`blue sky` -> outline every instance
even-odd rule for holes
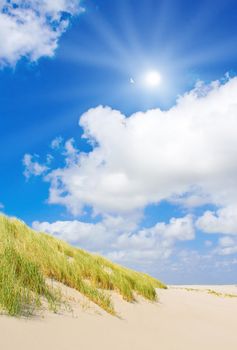
[[[92,251],[101,253],[118,262],[162,278],[169,283],[236,283],[237,269],[237,207],[236,178],[237,86],[236,74],[237,70],[237,6],[235,1],[200,1],[193,3],[189,1],[126,0],[44,1],[4,1],[0,2],[0,113],[1,173],[0,210],[6,214],[19,217],[37,230],[44,230],[71,243]],[[151,70],[159,73],[162,81],[155,86],[148,86],[145,80]]]

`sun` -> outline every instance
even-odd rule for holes
[[[144,82],[147,87],[154,88],[160,85],[162,80],[161,75],[158,71],[154,70],[150,70],[152,71],[147,71],[144,76]]]

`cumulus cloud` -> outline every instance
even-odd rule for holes
[[[105,216],[101,222],[95,223],[87,223],[76,220],[70,221],[57,221],[53,223],[43,222],[33,222],[33,228],[39,231],[47,232],[57,237],[84,248],[101,253],[116,261],[131,262],[144,262],[145,258],[147,263],[160,258],[168,258],[173,250],[176,241],[184,241],[194,239],[195,235],[192,217],[188,215],[180,218],[172,218],[169,223],[160,222],[150,228],[138,229],[136,223],[128,217],[126,218],[119,216]]]
[[[89,223],[76,220],[70,221],[57,221],[53,223],[43,222],[34,222],[32,227],[40,231],[44,231],[52,234],[59,238],[67,241],[68,242],[90,250],[97,251],[102,250],[106,251],[108,247],[112,247],[114,239],[125,231],[132,231],[135,229],[136,225],[133,220],[129,220],[131,219],[118,216],[117,217],[105,216],[101,222],[95,223]]]
[[[72,138],[65,142],[63,154],[65,157],[67,166],[71,167],[69,166],[76,164],[77,164],[79,157],[79,151],[75,146],[75,140]]]
[[[176,241],[184,241],[193,240],[195,237],[195,233],[191,216],[188,215],[181,218],[171,218],[169,223],[159,222],[155,225],[153,227],[141,229],[133,233],[124,233],[117,238],[115,249],[109,251],[108,256],[111,259],[123,262],[142,262],[151,263],[161,259],[168,259],[173,252]]]
[[[63,140],[64,139],[60,136],[57,136],[59,137],[54,138],[51,143],[50,147],[54,150],[58,150],[62,144]]]
[[[0,66],[7,65],[15,65],[17,61],[26,56],[30,61],[35,61],[44,56],[52,57],[58,44],[58,40],[69,24],[71,16],[78,14],[82,9],[80,6],[80,0],[2,0],[0,3]]]
[[[236,100],[237,88],[237,77],[222,84],[216,82],[207,87],[200,85],[192,91],[179,98],[176,105],[167,111],[157,109],[136,113],[127,118],[120,112],[107,107],[100,106],[89,110],[80,118],[80,124],[84,131],[84,137],[90,142],[92,149],[89,153],[77,153],[74,146],[72,152],[75,156],[68,161],[66,167],[55,169],[48,174],[47,179],[50,184],[49,203],[64,204],[74,215],[80,214],[84,206],[90,206],[98,213],[125,213],[140,210],[150,204],[158,203],[162,200],[173,201],[180,205],[193,206],[200,206],[206,204],[212,204],[218,207],[223,207],[236,205],[237,191],[236,181],[237,169],[237,104]]]
[[[195,228],[207,233],[219,233],[227,235],[228,239],[219,239],[216,246],[214,241],[204,242],[203,249],[210,250],[205,259],[213,266],[214,256],[218,256],[220,265],[222,257],[237,253],[235,236],[237,224],[237,160],[237,77],[223,83],[215,82],[207,86],[200,84],[192,91],[179,98],[176,104],[166,112],[156,109],[136,113],[127,117],[119,111],[101,106],[89,110],[80,117],[80,125],[84,131],[83,137],[88,141],[91,149],[87,152],[80,152],[72,138],[60,146],[60,153],[65,159],[64,165],[42,173],[44,180],[49,183],[49,194],[48,203],[64,205],[72,215],[79,216],[88,208],[92,208],[92,214],[102,218],[98,223],[85,223],[78,220],[50,223],[34,223],[34,227],[48,232],[82,247],[102,253],[114,260],[127,263],[150,263],[152,267],[158,260],[167,259],[176,252],[177,243],[185,242],[195,238]],[[167,222],[159,222],[150,228],[143,228],[139,225],[145,208],[149,205],[158,204],[163,200],[195,213],[194,208],[210,205],[217,209],[204,212],[199,218],[189,215],[178,218],[172,218]],[[183,256],[178,264],[187,264]],[[203,255],[199,254],[197,261],[201,260]],[[198,272],[198,262],[196,266]]]
[[[221,237],[218,242],[218,246],[216,250],[216,252],[220,255],[225,255],[223,256],[235,254],[237,253],[237,237],[229,236],[223,236],[225,237]]]
[[[24,171],[24,175],[27,179],[31,177],[32,176],[39,176],[45,173],[48,169],[47,165],[41,164],[36,160],[38,157],[37,155],[33,156],[29,154],[25,154],[23,158],[23,164],[25,168]]]
[[[197,220],[196,224],[198,228],[207,233],[213,233],[232,234],[236,234],[237,236],[237,206],[228,206],[217,210],[216,212],[212,211],[207,211]]]

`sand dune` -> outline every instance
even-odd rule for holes
[[[44,349],[61,350],[88,349],[109,350],[151,350],[155,349],[168,350],[217,350],[222,349],[237,350],[237,298],[219,296],[208,294],[207,289],[215,290],[220,293],[237,294],[237,286],[172,286],[167,290],[158,290],[159,298],[159,303],[151,303],[140,298],[137,303],[130,304],[121,300],[120,296],[114,295],[113,297],[116,308],[119,312],[119,317],[110,316],[96,306],[88,302],[78,293],[68,288],[64,289],[73,308],[73,313],[69,311],[64,311],[59,314],[53,314],[48,312],[33,319],[29,320],[11,318],[6,316],[0,316],[0,349],[7,350],[15,349],[34,350]]]

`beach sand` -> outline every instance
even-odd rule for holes
[[[237,299],[226,296],[218,296],[207,293],[208,289],[223,293],[237,294],[237,286],[170,286],[168,290],[157,290],[159,297],[159,302],[151,303],[140,298],[137,303],[128,303],[124,301],[117,295],[113,295],[115,307],[120,317],[110,316],[96,306],[90,303],[75,291],[64,287],[64,293],[70,298],[73,312],[64,310],[58,314],[46,312],[32,319],[17,319],[4,316],[0,316],[0,350],[40,350],[44,349],[59,350],[90,350],[94,349],[101,350],[151,350],[155,349],[166,350],[217,350],[222,349],[237,350]]]

